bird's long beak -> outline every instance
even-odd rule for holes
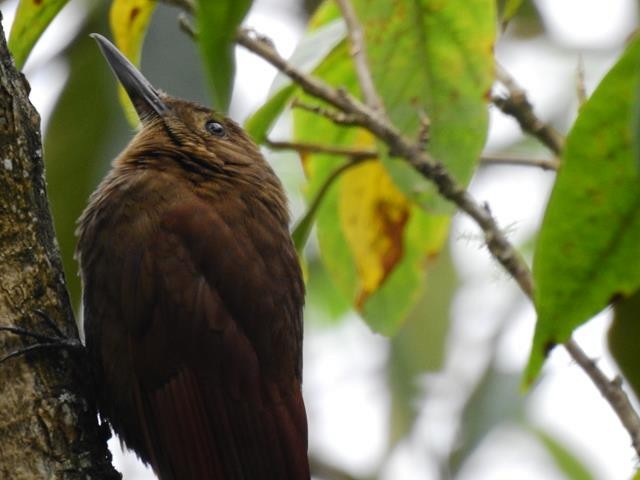
[[[162,116],[168,111],[168,107],[162,100],[156,90],[132,63],[108,40],[103,36],[96,33],[89,35],[96,40],[100,49],[111,69],[126,91],[132,102],[140,118],[143,123],[150,118],[158,116]]]

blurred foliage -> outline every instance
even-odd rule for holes
[[[35,44],[49,24],[66,4],[69,0],[20,0],[12,26],[9,38],[8,46],[13,55],[18,69],[22,68]]]
[[[563,473],[568,480],[594,480],[595,476],[590,472],[582,460],[572,451],[557,438],[548,432],[538,428],[531,428],[533,434],[540,442],[544,447],[555,463],[559,471]]]
[[[609,350],[635,395],[636,399],[640,399],[640,350],[637,343],[640,338],[640,290],[627,298],[621,298],[614,304],[614,317],[608,332],[608,342]]]
[[[304,12],[307,17],[311,17],[312,15],[316,10],[322,2],[322,0],[302,0]]]
[[[427,393],[422,385],[426,374],[440,371],[444,366],[450,322],[450,308],[459,281],[447,248],[436,257],[430,260],[425,280],[425,288],[406,320],[391,340],[389,359],[387,369],[387,381],[391,395],[389,439],[391,448],[410,433],[415,422],[421,398]]]
[[[518,392],[519,375],[498,370],[492,360],[483,373],[471,394],[464,405],[461,420],[461,425],[456,446],[450,453],[448,468],[453,479],[460,472],[465,463],[480,446],[490,432],[500,426],[520,423],[524,417],[524,397]]]
[[[314,257],[307,263],[306,304],[307,319],[311,319],[318,323],[329,326],[335,325],[343,321],[350,310],[350,304],[344,296],[335,286],[325,267],[318,257]]]
[[[536,2],[533,0],[498,0],[498,17],[500,20],[500,25],[502,30],[516,37],[520,37],[529,38],[543,33],[544,27]]]
[[[122,130],[120,109],[114,97],[115,82],[89,33],[107,29],[107,6],[102,5],[91,14],[88,22],[81,30],[65,54],[69,64],[69,78],[57,104],[44,139],[44,146],[49,196],[59,244],[61,249],[67,282],[73,305],[80,305],[80,287],[76,263],[72,256],[75,246],[75,223],[86,204],[89,195],[105,172],[108,165],[109,155],[115,154],[112,143],[115,133]]]
[[[518,393],[519,374],[501,371],[492,359],[463,407],[462,419],[456,447],[452,451],[446,468],[452,478],[456,478],[471,458],[475,456],[489,434],[503,427],[513,428],[537,441],[553,461],[558,472],[568,480],[591,480],[595,478],[583,460],[576,454],[555,435],[531,424],[526,406],[528,399]]]
[[[111,5],[109,16],[110,26],[115,44],[124,55],[136,66],[140,67],[141,56],[143,41],[156,5],[156,0],[114,0]],[[118,85],[119,98],[130,124],[135,127],[139,124],[138,116],[132,103],[123,87]]]
[[[507,23],[513,18],[514,18],[523,4],[523,0],[503,0],[505,1],[498,2],[499,6],[499,17],[503,25]]]
[[[263,104],[257,111],[253,113],[245,123],[244,127],[247,132],[257,143],[262,144],[267,143],[267,136],[273,125],[289,102],[294,91],[294,85],[290,84],[280,90]]]
[[[582,109],[568,136],[556,182],[548,204],[536,247],[534,273],[538,318],[533,347],[526,375],[526,383],[533,381],[540,369],[546,354],[553,345],[567,340],[574,329],[606,307],[614,298],[629,296],[640,287],[640,263],[637,258],[640,241],[640,200],[639,177],[633,146],[634,102],[637,85],[640,80],[640,38],[636,38],[629,45],[617,64],[611,69]]]
[[[234,41],[237,29],[252,4],[252,0],[217,1],[205,0],[196,0],[196,16],[198,32],[197,40],[202,54],[202,60],[207,69],[212,94],[213,108],[226,113],[230,104],[234,76],[235,72]]]

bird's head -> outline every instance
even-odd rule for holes
[[[156,89],[141,73],[109,40],[98,34],[91,34],[98,44],[110,67],[130,98],[142,123],[142,130],[131,144],[128,152],[130,156],[154,155],[172,157],[187,163],[190,170],[196,169],[205,175],[232,175],[243,174],[258,177],[273,175],[255,144],[235,122],[221,114],[198,104],[170,96]],[[254,178],[263,183],[266,179]]]

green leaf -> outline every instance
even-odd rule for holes
[[[640,337],[640,291],[638,291],[628,298],[616,302],[614,309],[614,317],[608,332],[608,345],[610,352],[620,369],[626,380],[631,387],[635,394],[636,398],[640,398],[640,349],[638,349],[638,340]]]
[[[628,47],[622,57],[606,76],[581,111],[567,139],[561,167],[547,208],[537,244],[534,261],[535,301],[538,317],[531,354],[524,381],[529,384],[537,376],[549,348],[568,339],[572,331],[607,306],[614,297],[628,296],[640,287],[640,263],[637,258],[640,241],[640,181],[632,146],[634,134],[632,126],[634,113],[633,98],[639,81],[640,41],[637,37]]]
[[[69,0],[20,0],[10,34],[8,45],[13,56],[18,69],[22,68],[33,47],[49,24],[66,4]]]
[[[495,15],[493,2],[488,0],[438,2],[433,0],[387,2],[358,0],[355,4],[366,32],[372,74],[392,119],[407,136],[418,136],[419,112],[425,110],[431,118],[431,141],[428,148],[463,182],[468,182],[485,139],[487,120],[486,99],[492,80]],[[382,147],[383,163],[368,162],[345,172],[325,194],[317,213],[318,235],[323,261],[334,281],[374,330],[391,335],[398,329],[422,294],[425,283],[425,259],[438,253],[446,237],[449,221],[447,216],[426,214],[420,207],[433,206],[437,193],[424,179],[404,163],[386,157],[386,148]],[[297,141],[367,149],[375,148],[377,143],[371,135],[358,129],[339,127],[315,115],[294,110],[294,136]],[[348,45],[342,41],[313,72],[330,84],[344,87],[355,95],[360,94]],[[342,163],[332,155],[305,155],[303,162],[309,181],[308,198],[315,198],[327,179]],[[333,20],[335,12],[328,6],[320,11],[325,21]],[[315,99],[299,94],[303,102],[318,103]],[[318,19],[312,19],[312,26],[317,27]]]
[[[640,173],[640,81],[638,81],[636,85],[635,93],[634,98],[634,106],[632,122],[632,127],[634,135],[632,147],[637,169]]]
[[[339,9],[335,0],[323,0],[314,12],[312,17],[309,21],[308,27],[309,31],[313,31],[336,19],[341,19],[341,14]]]
[[[347,300],[335,286],[320,259],[316,257],[309,262],[306,269],[307,277],[306,282],[305,319],[321,325],[334,326],[339,323],[345,318],[350,306]]]
[[[288,103],[296,87],[292,84],[281,89],[274,95],[263,105],[247,119],[244,126],[246,131],[253,139],[257,144],[263,144],[267,141],[267,136],[276,121]]]
[[[227,112],[231,98],[235,70],[234,49],[234,41],[237,29],[251,6],[253,0],[198,0],[196,6],[196,16],[198,32],[198,42],[204,65],[207,70],[214,108],[222,112]]]
[[[505,0],[502,10],[501,20],[501,24],[505,27],[506,25],[518,12],[523,3],[523,0]]]
[[[388,335],[393,334],[402,323],[419,297],[425,280],[424,269],[425,259],[437,254],[445,241],[449,222],[449,217],[427,215],[396,188],[386,171],[378,161],[367,161],[346,170],[327,188],[328,179],[346,162],[332,155],[309,154],[302,158],[309,181],[308,198],[318,199],[321,191],[326,188],[317,212],[318,236],[323,262],[334,281],[355,308],[359,310],[372,329]],[[306,112],[294,111],[294,126],[296,139],[305,142],[313,141],[330,145],[348,145],[355,148],[370,149],[374,141],[371,135],[356,129],[339,128]],[[351,63],[342,61],[346,43],[333,51],[317,71],[327,76],[349,80],[343,73],[351,71]]]
[[[67,284],[73,305],[77,307],[80,303],[80,286],[77,264],[73,257],[76,241],[75,234],[76,222],[86,204],[88,197],[108,167],[111,160],[117,153],[117,146],[125,143],[129,132],[121,120],[121,113],[118,103],[114,101],[116,89],[107,65],[88,33],[106,30],[107,10],[104,5],[98,4],[96,13],[91,15],[90,22],[78,35],[68,48],[69,79],[54,110],[44,137],[44,145],[48,191],[55,227],[56,235],[61,251]]]
[[[470,180],[486,138],[488,120],[487,103],[493,80],[496,14],[494,0],[406,0],[391,2],[383,0],[356,0],[354,4],[365,31],[368,57],[374,81],[390,117],[406,136],[417,138],[420,130],[420,112],[426,113],[430,120],[428,151],[437,159],[442,162],[458,181],[465,184]],[[444,203],[433,186],[405,163],[387,156],[382,160],[395,182],[408,197],[429,208],[443,208]],[[451,206],[447,204],[446,210],[451,212]]]
[[[593,480],[595,477],[587,468],[583,462],[566,446],[556,438],[541,429],[534,428],[529,429],[545,448],[552,458],[557,468],[565,475],[567,479],[574,480]]]
[[[115,44],[124,55],[136,66],[140,66],[142,46],[151,18],[156,6],[156,0],[114,0],[111,5],[109,16],[111,30],[113,34]],[[140,122],[134,107],[128,95],[122,85],[118,83],[118,89],[119,99],[126,117],[130,124],[134,127],[138,126]]]

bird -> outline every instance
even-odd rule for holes
[[[307,450],[307,419],[302,393],[302,354],[304,287],[299,260],[289,232],[289,212],[282,184],[247,133],[231,119],[204,106],[171,96],[155,88],[105,36],[92,34],[113,73],[126,91],[141,122],[141,128],[113,163],[78,220],[76,253],[83,287],[83,325],[87,356],[95,382],[95,401],[100,417],[109,423],[125,447],[131,450],[163,480],[304,480],[310,478]]]

